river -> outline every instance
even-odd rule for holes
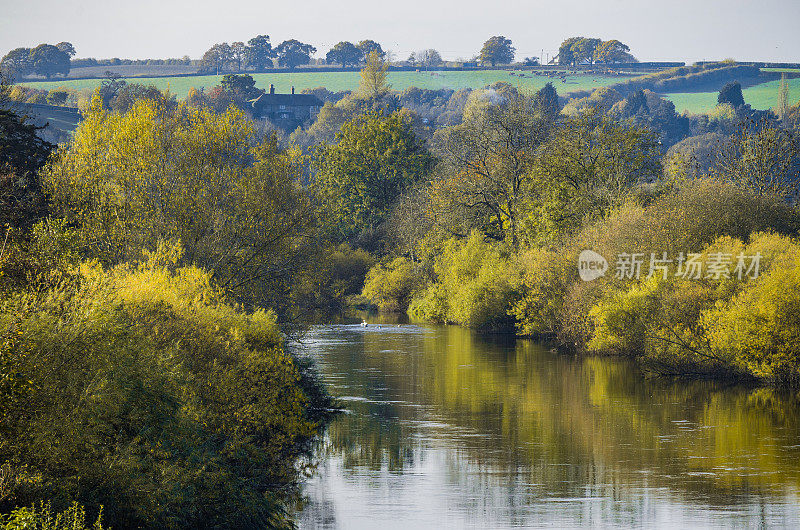
[[[330,390],[347,409],[329,426],[316,454],[317,469],[303,487],[307,501],[297,517],[301,528],[392,529],[432,528],[593,527],[755,527],[800,528],[800,403],[795,399],[769,389],[727,385],[709,381],[674,381],[645,375],[627,360],[566,355],[532,341],[480,335],[460,327],[385,323],[361,328],[359,324],[318,326],[307,336],[306,353],[314,359]]]

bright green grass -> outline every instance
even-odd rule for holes
[[[663,95],[674,103],[678,112],[688,111],[692,113],[704,113],[716,106],[718,92],[699,92],[695,93],[672,93]],[[744,101],[756,109],[764,110],[774,107],[777,103],[779,80],[774,80],[743,89]],[[796,104],[800,98],[800,78],[787,79],[789,86],[789,99],[790,105]]]
[[[763,72],[767,72],[788,73],[800,73],[800,68],[761,68],[762,73]]]
[[[480,71],[416,72],[389,72],[388,80],[394,90],[400,91],[412,86],[429,89],[449,88],[457,90],[463,88],[480,88],[498,81],[504,81],[529,90],[537,90],[544,86],[548,81],[552,81],[558,93],[563,95],[574,91],[591,89],[626,81],[628,77],[618,76],[584,75],[568,76],[566,84],[558,79],[551,79],[545,76],[537,76],[527,73],[525,79],[504,70],[484,70]],[[353,90],[358,87],[360,76],[359,72],[288,72],[286,73],[252,74],[257,87],[267,89],[270,83],[274,84],[277,92],[288,93],[293,85],[298,91],[308,88],[324,87],[332,91]],[[153,85],[161,89],[168,88],[180,98],[184,98],[191,87],[215,87],[223,77],[211,75],[163,78],[130,78],[130,82]],[[24,85],[48,90],[62,86],[78,90],[96,88],[102,81],[98,79],[23,83]]]

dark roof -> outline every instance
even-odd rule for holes
[[[251,102],[254,108],[266,105],[304,106],[307,107],[316,106],[323,107],[323,102],[313,95],[309,94],[275,94],[265,93]]]

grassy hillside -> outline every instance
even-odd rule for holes
[[[498,81],[503,81],[532,90],[537,90],[552,80],[559,94],[605,86],[623,81],[629,78],[623,76],[579,75],[568,76],[565,84],[560,80],[526,73],[524,79],[517,74],[524,73],[519,71],[511,73],[506,70],[483,70],[479,71],[417,72],[389,72],[389,81],[393,89],[400,90],[413,86],[427,89],[450,88],[454,89],[467,88],[479,88]],[[360,78],[360,72],[283,72],[282,73],[252,74],[258,87],[267,89],[272,82],[278,92],[288,92],[293,85],[298,91],[307,88],[314,88],[322,86],[332,91],[353,90],[357,88]],[[165,78],[137,78],[130,81],[145,84],[151,84],[161,89],[168,88],[180,98],[185,97],[191,87],[211,87],[219,84],[222,76],[209,75]],[[101,79],[88,79],[22,83],[31,87],[51,89],[61,86],[77,89],[94,88],[101,83]]]
[[[613,85],[624,82],[632,77],[591,74],[569,75],[566,82],[540,75],[532,75],[530,71],[482,70],[476,71],[389,72],[389,81],[393,89],[400,90],[413,86],[428,89],[451,88],[480,88],[499,81],[503,81],[530,90],[538,90],[549,81],[553,82],[559,94],[591,90],[598,87]],[[322,86],[332,91],[353,90],[357,88],[360,77],[359,72],[282,72],[278,73],[252,74],[258,87],[267,89],[271,83],[275,85],[277,92],[288,93],[293,85],[297,91]],[[190,88],[212,87],[218,84],[223,76],[210,75],[204,76],[169,77],[142,77],[128,78],[132,82],[153,85],[161,89],[168,88],[180,98],[185,97]],[[678,113],[686,110],[693,113],[706,112],[716,105],[717,89],[704,92],[669,92],[664,95],[675,103]],[[772,80],[744,88],[745,101],[758,109],[768,109],[776,104],[779,80]],[[101,83],[101,79],[68,80],[22,83],[36,88],[51,89],[63,86],[75,89],[93,89]],[[800,97],[800,78],[789,79],[791,103],[796,103]]]
[[[692,113],[699,113],[706,112],[717,104],[717,91],[711,92],[675,93],[665,94],[665,97],[674,103],[678,112],[688,111]],[[754,108],[763,110],[771,108],[777,104],[779,80],[773,80],[743,89],[744,100]],[[789,87],[789,96],[790,104],[796,104],[800,98],[800,78],[788,79]]]

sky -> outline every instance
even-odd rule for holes
[[[401,60],[411,52],[427,48],[437,49],[445,59],[469,58],[476,54],[485,40],[495,34],[512,39],[519,59],[529,56],[554,55],[562,39],[577,35],[619,40],[629,45],[633,54],[641,61],[693,61],[732,58],[743,61],[800,62],[800,0],[526,0],[405,0],[387,3],[376,0],[279,1],[265,0],[45,0],[0,0],[0,56],[17,47],[68,41],[74,44],[78,57],[163,58],[188,56],[198,59],[213,43],[243,41],[261,33],[269,35],[273,44],[292,37],[315,46],[321,58],[336,41],[374,39]]]

